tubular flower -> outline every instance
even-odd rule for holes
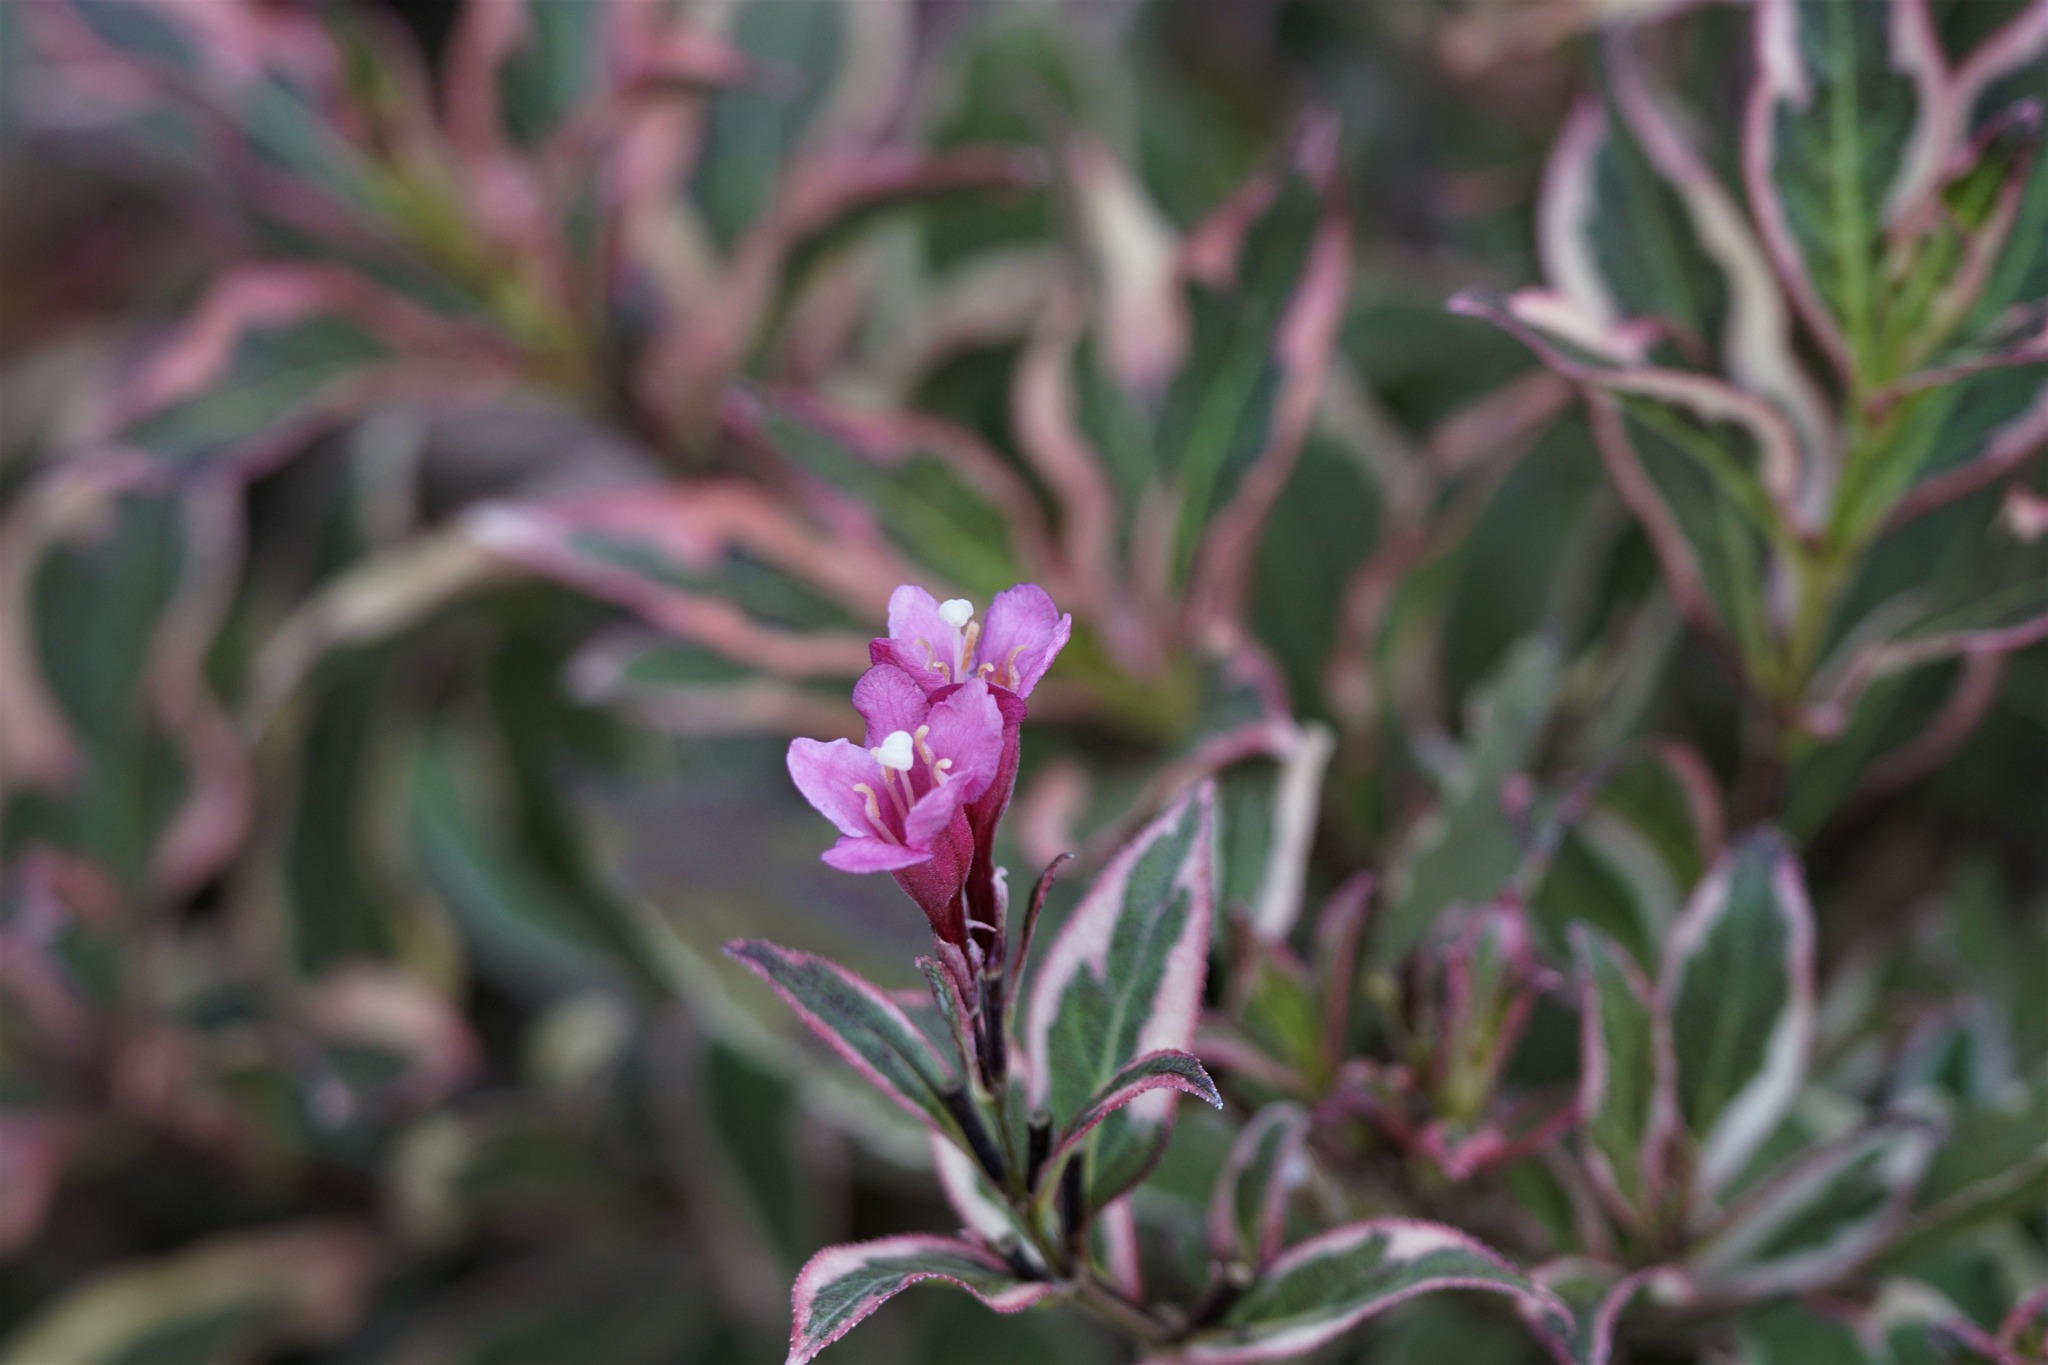
[[[965,947],[966,928],[960,898],[973,858],[974,838],[963,809],[987,791],[1001,764],[1004,746],[1003,717],[987,684],[977,678],[934,701],[908,674],[890,664],[871,668],[854,687],[853,702],[867,724],[865,746],[842,739],[828,743],[802,738],[791,741],[787,761],[792,779],[808,801],[839,828],[841,837],[822,857],[828,865],[850,873],[889,871],[925,912],[939,938]]]
[[[975,621],[973,605],[964,598],[939,602],[924,588],[903,584],[892,594],[889,605],[889,637],[872,641],[869,655],[876,664],[891,663],[912,676],[927,694],[974,679],[982,679],[995,689],[1007,721],[1022,720],[1021,702],[1046,672],[1071,635],[1072,617],[1059,613],[1049,594],[1035,584],[1018,584],[994,596],[984,620]]]
[[[996,830],[1012,795],[1019,757],[1018,729],[1026,714],[1025,700],[1071,637],[1072,616],[1060,613],[1046,590],[1027,582],[1002,591],[991,601],[985,620],[976,621],[973,604],[964,598],[939,602],[924,588],[905,584],[894,591],[889,602],[889,637],[870,642],[870,657],[876,664],[893,663],[934,699],[967,682],[986,681],[995,696],[1004,723],[1000,758],[991,782],[965,811],[973,842],[965,890],[968,920],[979,931],[983,960],[995,960],[1004,935],[1004,894],[993,856]]]

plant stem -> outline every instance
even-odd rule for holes
[[[1083,1264],[1074,1281],[1077,1301],[1106,1322],[1148,1347],[1162,1345],[1172,1339],[1174,1332],[1146,1309],[1134,1303],[1096,1278],[1092,1270]]]

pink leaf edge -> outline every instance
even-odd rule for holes
[[[1004,1262],[982,1248],[958,1239],[928,1234],[905,1234],[859,1243],[830,1246],[814,1254],[798,1275],[792,1290],[793,1316],[790,1349],[785,1365],[805,1365],[901,1290],[924,1280],[942,1280],[958,1286],[998,1313],[1014,1314],[1032,1306],[1059,1290],[1056,1284],[1023,1282],[992,1296],[959,1277],[939,1270],[907,1272],[893,1288],[867,1294],[825,1335],[808,1338],[803,1329],[821,1287],[876,1258],[936,1253],[978,1261],[992,1273],[1008,1276],[1015,1274]]]

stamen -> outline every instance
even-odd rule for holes
[[[906,818],[915,799],[908,775],[885,767],[882,772],[884,786],[899,817]]]
[[[967,627],[974,615],[974,608],[971,600],[963,599],[948,599],[939,605],[938,614],[949,625],[957,630]]]
[[[981,623],[976,620],[967,624],[962,641],[958,674],[965,676],[967,672],[968,661],[974,659],[981,633]]]
[[[953,680],[950,665],[938,659],[932,645],[926,639],[918,638],[912,642],[923,648],[927,656],[926,669],[930,671],[937,671],[949,681]]]
[[[1008,657],[1004,662],[1002,672],[1006,685],[1014,688],[1017,676],[1015,665],[1017,657],[1025,646],[1019,643],[1010,653]]]
[[[866,814],[872,827],[885,842],[894,843],[900,842],[882,817],[877,796],[873,788],[867,783],[856,783],[852,789],[861,793],[864,799]]]

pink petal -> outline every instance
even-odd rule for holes
[[[867,873],[898,870],[924,863],[932,859],[933,852],[888,843],[874,837],[843,836],[821,859],[835,869],[851,873]]]
[[[948,785],[970,785],[970,799],[982,791],[1002,758],[1004,718],[989,685],[978,677],[953,690],[931,706],[922,724],[928,727],[926,742],[937,757],[952,759]]]
[[[927,691],[960,679],[952,671],[964,644],[962,631],[949,623],[939,613],[939,602],[924,588],[907,584],[898,587],[891,595],[888,614],[890,639],[889,660],[913,675]]]
[[[806,738],[792,739],[786,758],[791,778],[806,800],[846,835],[857,839],[874,834],[867,817],[865,798],[853,788],[862,782],[879,792],[881,788],[879,763],[865,750],[842,738],[828,743]]]
[[[950,685],[942,671],[926,666],[930,655],[923,647],[889,638],[875,638],[870,641],[869,654],[871,665],[897,668],[908,676],[927,694]]]
[[[969,800],[986,788],[988,777],[984,773],[976,786],[971,787],[967,781],[958,779],[948,781],[932,788],[916,801],[905,818],[905,841],[913,847],[929,850],[940,832],[947,829]]]
[[[952,759],[947,780],[925,792],[912,807],[905,821],[906,841],[916,847],[928,847],[939,832],[949,826],[960,809],[986,791],[1002,759],[1005,742],[1001,715],[988,685],[977,679],[959,688],[930,710],[926,742],[938,757]]]
[[[1016,585],[998,594],[989,605],[976,654],[976,664],[994,664],[993,680],[1026,697],[1067,642],[1071,634],[1072,616],[1060,614],[1050,596],[1041,587],[1029,583]]]
[[[851,703],[866,723],[866,743],[871,747],[879,745],[888,734],[897,731],[915,732],[925,722],[930,706],[925,689],[898,665],[882,663],[868,670],[854,685]]]

